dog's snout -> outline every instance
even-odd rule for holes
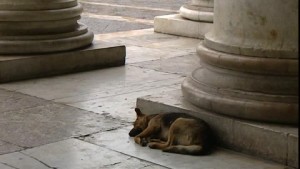
[[[142,132],[143,131],[139,128],[133,128],[129,133],[130,138],[131,137],[134,137]]]

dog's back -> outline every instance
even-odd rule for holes
[[[190,115],[183,113],[166,113],[161,115],[161,135],[167,134],[168,138],[166,139],[170,145],[166,148],[161,149],[166,152],[170,152],[174,153],[194,155],[203,155],[208,153],[211,148],[211,132],[209,127],[207,123],[200,119],[194,117]],[[156,148],[155,145],[150,144],[150,148]]]

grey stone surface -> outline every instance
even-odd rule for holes
[[[16,153],[0,156],[0,163],[5,163],[11,166],[22,169],[36,169],[51,168],[74,169],[88,169],[109,168],[107,169],[116,168],[138,168],[151,167],[159,169],[166,168],[132,157],[101,147],[88,143],[75,139],[66,140],[23,151],[20,153]]]
[[[0,139],[7,142],[12,143],[21,147],[33,147],[49,143],[66,139],[71,137],[75,137],[101,131],[114,129],[124,125],[124,123],[117,121],[113,119],[104,117],[98,114],[93,113],[78,109],[73,107],[56,104],[47,104],[49,105],[40,106],[32,108],[16,111],[12,111],[0,113]]]
[[[112,5],[108,5],[97,2],[95,3],[90,3],[82,1],[81,3],[83,7],[91,13],[100,13],[103,15],[112,15],[128,17],[144,19],[152,19],[156,16],[170,14],[176,13],[176,11],[167,11],[163,9],[153,11],[153,9],[145,8],[139,7],[141,8],[135,8],[134,5],[131,4],[130,6],[117,6],[117,9],[116,7]]]
[[[154,27],[152,25],[140,24],[136,23],[126,22],[111,20],[102,20],[94,18],[83,16],[80,21],[82,23],[89,25],[89,30],[96,34],[102,33],[100,34],[106,33],[124,31],[134,30],[150,28]]]
[[[23,148],[6,142],[0,140],[0,155],[3,154],[9,153],[22,150]],[[2,169],[1,166],[0,168]]]
[[[184,99],[180,90],[175,91],[138,98],[137,103],[137,107],[141,108],[141,110],[149,114],[161,112],[183,112],[191,114],[208,122],[212,129],[217,139],[217,144],[224,147],[236,150],[237,151],[274,161],[286,165],[288,158],[287,154],[290,150],[290,157],[293,158],[291,161],[295,160],[295,157],[298,152],[295,148],[288,149],[287,145],[296,146],[292,143],[299,139],[295,136],[293,142],[291,138],[288,144],[288,134],[298,135],[298,129],[296,126],[280,125],[254,122],[241,120],[217,114],[200,109],[192,105]]]
[[[125,64],[125,46],[117,46],[109,43],[101,42],[95,42],[91,47],[77,51],[49,54],[40,55],[22,56],[0,56],[0,82],[6,82],[31,78],[37,77],[41,77],[60,74],[82,71],[87,70],[97,69],[105,67],[118,66]]]
[[[167,86],[169,80],[172,86],[176,80],[178,85],[182,80],[178,81],[177,80],[183,76],[170,74],[147,69],[143,69],[128,65],[127,66],[100,70],[91,71],[77,74],[73,74],[64,76],[60,76],[49,78],[30,80],[22,82],[18,82],[0,85],[0,87],[24,93],[42,98],[49,100],[57,99],[56,100],[65,98],[89,94],[93,95],[97,93],[102,93],[102,96],[117,95],[119,91],[124,93],[125,89],[131,89],[131,91],[137,90],[138,92],[144,86],[142,89],[151,89],[151,83],[155,87],[159,87],[161,82],[161,86]],[[81,97],[80,101],[86,101],[94,97],[89,98],[89,96],[85,97]],[[114,93],[112,92],[117,91]],[[110,92],[107,94],[105,93]]]
[[[11,111],[24,109],[34,107],[44,105],[48,103],[45,100],[34,97],[27,95],[18,93],[11,91],[0,89],[0,113],[6,112],[7,111]]]
[[[194,169],[208,169],[212,168],[237,169],[264,169],[268,168],[277,169],[284,169],[285,166],[280,165],[270,162],[260,160],[231,151],[220,149],[216,149],[212,154],[205,156],[193,156],[181,155],[177,154],[165,153],[159,150],[154,150],[147,147],[142,147],[134,143],[133,139],[129,137],[128,133],[132,126],[108,132],[99,133],[85,138],[84,141],[87,141],[128,155],[139,158],[164,166],[174,169],[181,169],[185,168]]]
[[[181,75],[186,76],[190,75],[190,72],[196,68],[198,68],[200,65],[198,60],[197,62],[198,56],[195,54],[189,54],[191,55],[187,55],[181,56],[168,58],[164,59],[149,61],[134,63],[130,65],[132,65],[143,68],[151,69],[162,72],[178,74]]]
[[[177,10],[187,1],[185,0],[178,0],[172,1],[172,3],[171,4],[169,0],[153,0],[149,1],[133,0],[100,0],[102,1],[96,0],[80,0],[81,3],[90,2],[95,2],[100,3],[98,2],[104,3],[108,3],[114,5],[123,5],[137,7],[157,8],[162,9]],[[87,9],[85,8],[85,10],[89,10]],[[113,14],[114,13],[110,14],[113,15]]]
[[[299,168],[299,146],[298,133],[296,134],[292,134],[288,135],[288,157],[287,161],[288,165],[294,167]]]

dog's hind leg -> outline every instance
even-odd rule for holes
[[[177,145],[175,146],[170,146],[163,149],[162,150],[162,151],[167,152],[180,154],[195,155],[204,155],[205,153],[203,147],[199,145],[190,145],[186,146],[182,145]]]

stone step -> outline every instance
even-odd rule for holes
[[[205,34],[206,33],[212,29],[212,23],[206,22],[199,22],[186,19],[182,18],[179,14],[175,14],[171,15],[157,16],[154,19],[154,31],[160,33],[175,35],[188,37],[195,38],[203,39]]]
[[[125,64],[126,50],[124,45],[117,45],[105,42],[99,41],[94,41],[92,45],[86,48],[65,52],[44,54],[26,55],[0,55],[0,83],[22,80],[33,78],[43,77],[63,74],[96,69],[115,66],[120,66]]]
[[[164,112],[182,112],[190,114],[205,120],[211,127],[216,138],[217,147],[218,146],[224,147],[236,151],[276,162],[285,165],[298,168],[298,127],[285,125],[261,123],[257,122],[243,120],[222,115],[209,112],[194,106],[185,100],[180,90],[142,97],[137,99],[137,105],[144,113],[149,114]]]

